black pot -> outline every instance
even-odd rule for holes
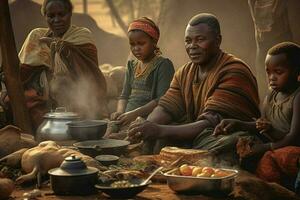
[[[76,121],[68,123],[68,132],[72,137],[72,139],[74,139],[78,141],[93,140],[98,140],[102,138],[106,131],[107,127],[107,122],[103,120],[84,120],[82,121]]]
[[[81,159],[77,157],[73,156],[65,159],[59,168],[49,170],[51,187],[55,194],[60,195],[87,195],[95,193],[94,185],[97,183],[98,178],[97,173],[98,175],[98,169],[91,167],[87,167],[84,162],[80,160]]]
[[[77,148],[78,148],[80,152],[84,154],[92,157],[96,157],[98,155],[102,155],[106,154],[120,156],[120,155],[125,153],[128,145],[129,145],[129,142],[124,140],[108,139],[103,139],[99,140],[95,140],[85,141],[72,144]]]

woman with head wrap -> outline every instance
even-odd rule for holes
[[[77,112],[86,118],[100,118],[105,116],[106,83],[103,75],[98,67],[97,50],[91,32],[86,28],[75,26],[71,24],[71,20],[73,7],[70,0],[44,0],[42,7],[42,13],[48,25],[48,28],[39,28],[32,30],[26,39],[19,54],[21,65],[21,79],[24,85],[26,101],[27,106],[31,115],[33,124],[36,129],[43,119],[43,115],[51,109],[62,105],[71,111]],[[7,104],[10,100],[6,98]]]

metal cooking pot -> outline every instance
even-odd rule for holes
[[[36,135],[36,139],[38,142],[46,140],[62,141],[66,140],[70,140],[72,139],[71,135],[67,132],[68,128],[67,122],[68,123],[73,122],[79,120],[80,120],[80,118],[78,114],[73,112],[67,112],[65,108],[61,107],[56,109],[54,112],[46,113],[44,116],[44,120],[40,126],[38,127]]]
[[[130,143],[129,142],[124,140],[108,139],[103,139],[99,140],[92,140],[75,143],[72,145],[79,149],[80,152],[84,154],[88,155],[92,157],[96,157],[98,155],[108,154],[115,155],[119,156],[124,153]]]
[[[97,183],[98,177],[98,169],[91,167],[87,167],[85,163],[78,157],[74,156],[66,158],[59,168],[55,168],[48,171],[50,178],[51,187],[55,194],[62,195],[86,195],[94,193],[95,191],[94,185]]]
[[[68,132],[72,137],[74,139],[78,141],[93,140],[100,140],[105,133],[107,128],[107,121],[101,120],[84,120],[82,121],[76,121],[68,123],[67,122],[68,128]]]

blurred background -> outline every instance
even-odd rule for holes
[[[143,16],[151,17],[158,25],[161,31],[161,36],[159,44],[164,56],[168,57],[174,62],[176,69],[188,60],[184,47],[184,33],[186,24],[193,15],[203,12],[209,12],[215,14],[220,20],[222,34],[223,38],[222,47],[225,51],[232,53],[246,61],[251,67],[255,71],[256,42],[255,37],[255,24],[250,12],[249,1],[260,1],[263,3],[275,3],[281,0],[239,0],[72,0],[74,7],[74,13],[72,18],[73,24],[88,27],[93,33],[96,39],[100,64],[108,63],[112,65],[125,65],[129,54],[129,47],[126,35],[126,30],[129,23],[134,19]],[[17,48],[19,50],[26,36],[33,28],[40,27],[46,27],[45,21],[40,12],[41,4],[44,0],[10,0],[10,11],[14,29]],[[292,40],[300,44],[300,27],[297,22],[300,17],[300,0],[283,0],[286,7],[283,14],[288,16],[287,20],[281,23],[287,23],[292,33]],[[272,13],[275,24],[277,19],[274,13]],[[274,12],[278,12],[282,16],[276,9]],[[277,42],[275,38],[273,42]]]

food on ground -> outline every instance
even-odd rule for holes
[[[8,178],[14,180],[15,180],[22,175],[22,171],[21,168],[14,168],[6,165],[2,163],[0,163],[0,178]]]
[[[23,193],[23,198],[26,199],[30,199],[28,200],[33,199],[37,199],[37,197],[42,197],[42,193],[41,190],[37,189],[36,189],[32,190],[33,191]]]
[[[32,135],[27,134],[23,133],[21,129],[17,127],[12,125],[8,125],[0,130],[0,158],[10,154],[23,148],[31,148],[37,145]]]
[[[8,199],[11,194],[13,191],[15,187],[13,181],[9,179],[5,178],[0,178],[0,199]]]
[[[205,177],[216,178],[220,178],[228,176],[234,173],[234,172],[228,170],[213,168],[214,167],[209,167],[193,166],[191,165],[184,164],[179,167],[179,174],[174,173],[174,175],[190,176],[199,177]]]
[[[57,144],[53,141],[43,141],[38,146],[28,149],[22,149],[18,151],[4,157],[0,161],[3,161],[3,164],[7,164],[11,165],[13,163],[18,164],[16,163],[21,163],[22,170],[25,174],[20,176],[16,179],[16,183],[19,184],[26,182],[31,181],[37,178],[37,174],[39,173],[43,175],[47,174],[48,170],[54,168],[59,167],[62,162],[63,162],[64,158],[74,155],[79,157],[87,164],[85,165],[98,168],[101,168],[100,164],[94,159],[88,156],[84,155],[79,152],[75,150],[66,148],[62,148]],[[16,166],[10,166],[13,167],[18,167]]]

